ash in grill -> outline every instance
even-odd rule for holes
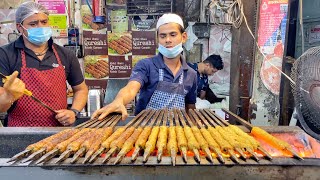
[[[170,164],[174,165],[195,164],[196,161],[199,164],[240,164],[247,161],[259,163],[261,157],[265,160],[272,160],[273,158],[261,145],[255,138],[249,135],[237,126],[230,124],[216,115],[215,113],[209,110],[189,110],[188,115],[185,110],[175,109],[171,110],[165,109],[160,110],[144,110],[128,123],[126,126],[114,128],[121,118],[120,114],[109,116],[102,121],[95,119],[84,123],[72,129],[67,129],[33,144],[29,145],[24,151],[12,157],[9,161],[13,161],[25,163],[31,161],[31,165],[56,164],[71,164],[75,163],[90,164],[120,164],[124,165],[137,164]],[[289,151],[294,158],[303,159],[292,149],[291,145],[274,137],[265,131],[257,127],[253,127],[249,124],[237,117],[240,122],[244,123],[255,137],[259,137],[265,140],[282,151]],[[232,116],[237,116],[226,110]]]

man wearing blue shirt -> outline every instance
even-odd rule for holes
[[[206,58],[203,62],[197,63],[188,63],[188,65],[194,69],[197,73],[197,97],[199,97],[201,99],[206,99],[211,102],[212,98],[208,98],[208,95],[213,96],[209,94],[213,94],[214,95],[210,88],[209,89],[208,76],[212,75],[223,68],[224,65],[222,59],[220,55],[217,55],[213,54]]]
[[[197,78],[196,72],[192,68],[188,66],[181,54],[183,50],[182,43],[186,42],[187,37],[181,17],[175,14],[165,14],[159,18],[156,26],[159,45],[159,54],[151,58],[143,59],[137,63],[132,72],[129,82],[125,87],[121,89],[113,102],[98,110],[92,115],[92,118],[98,117],[98,119],[102,119],[112,112],[121,112],[123,121],[128,115],[125,105],[132,101],[140,90],[140,94],[137,102],[135,115],[145,109],[161,109],[166,107],[171,108],[178,108],[195,109]]]

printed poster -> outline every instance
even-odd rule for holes
[[[258,43],[266,57],[263,61],[261,69],[260,74],[261,79],[266,88],[275,95],[279,95],[280,91],[281,73],[278,69],[282,69],[283,54],[284,52],[285,36],[287,20],[288,4],[288,0],[281,0],[277,1],[271,0],[261,0],[258,33]]]
[[[43,5],[49,12],[51,14],[66,14],[66,5],[64,0],[56,0],[52,1],[44,0],[39,0],[38,3]]]
[[[84,55],[106,55],[108,54],[108,50],[107,35],[105,34],[96,33],[95,31],[83,31],[83,39]]]
[[[82,0],[81,6],[81,10],[82,26],[83,30],[85,30],[98,31],[102,33],[106,33],[106,27],[107,29],[106,23],[102,24],[103,23],[97,23],[93,22],[93,15],[90,9],[90,6],[92,9],[92,0],[88,0],[89,4],[88,4],[86,0]]]
[[[130,32],[120,33],[114,33],[108,32],[108,54],[111,55],[127,55],[127,56],[132,54],[132,36]]]
[[[156,41],[156,32],[154,31],[133,31],[132,34],[132,54],[137,55],[155,55],[156,51],[156,46],[157,48]]]
[[[68,25],[67,16],[66,14],[62,15],[50,14],[49,17],[49,23],[53,30],[53,37],[58,37],[62,38],[63,37],[67,37],[68,35],[67,29]]]
[[[109,77],[112,78],[126,78],[130,77],[132,69],[132,56],[109,56]]]

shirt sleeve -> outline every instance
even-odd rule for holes
[[[149,71],[145,62],[145,60],[140,60],[135,66],[132,71],[129,81],[138,81],[141,85],[142,88],[148,81],[148,79]]]
[[[13,73],[10,72],[10,64],[8,60],[9,59],[7,55],[4,50],[5,49],[0,48],[0,72],[5,75],[9,75]],[[2,88],[3,84],[2,79],[0,77],[0,85]]]
[[[204,80],[203,90],[206,91],[209,87],[208,78],[207,76]]]
[[[185,98],[185,103],[188,104],[194,104],[196,103],[197,89],[197,76],[195,75],[194,77],[193,84],[190,90],[187,94]]]
[[[84,81],[84,77],[80,67],[80,64],[78,59],[73,52],[72,52],[68,50],[68,52],[67,56],[70,61],[70,71],[67,78],[68,83],[72,86],[76,86],[80,84]]]

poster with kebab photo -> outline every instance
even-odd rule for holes
[[[105,23],[101,23],[93,22],[94,18],[92,8],[93,8],[92,3],[93,0],[81,0],[81,10],[82,28],[83,30],[98,31],[101,33],[102,33],[106,34],[107,28],[107,24]],[[102,8],[103,11],[103,7],[99,7]]]
[[[92,5],[93,0],[81,0],[81,9],[80,9],[82,25],[83,34],[82,41],[84,53],[84,74],[86,81],[87,86],[88,85],[89,89],[101,89],[101,95],[103,95],[107,85],[107,80],[109,77],[109,67],[108,52],[107,31],[107,27],[106,23],[101,23],[93,22],[94,17],[92,10],[93,6]],[[103,5],[98,7],[102,10],[104,9]]]

